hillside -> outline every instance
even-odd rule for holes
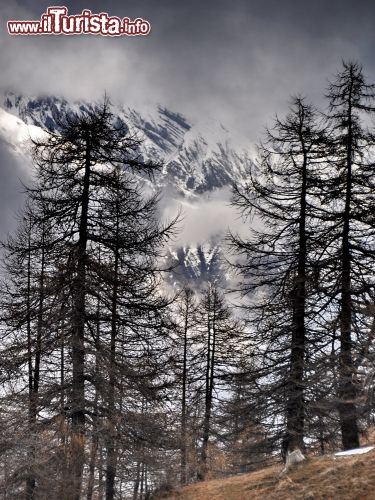
[[[272,500],[300,500],[304,499],[323,500],[366,500],[375,499],[375,449],[366,454],[341,457],[328,456],[311,458],[305,463],[297,467],[281,479],[277,479],[282,466],[278,465],[254,472],[220,480],[213,480],[195,484],[179,490],[164,498],[171,500]]]

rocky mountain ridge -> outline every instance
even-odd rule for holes
[[[222,189],[228,189],[234,183],[243,182],[252,163],[246,153],[237,151],[233,148],[229,131],[222,125],[206,118],[199,123],[193,125],[181,114],[160,106],[150,110],[146,115],[121,104],[111,106],[115,119],[125,125],[129,132],[142,140],[141,153],[145,158],[163,163],[162,171],[148,188],[162,193],[164,207],[177,204],[180,199],[192,205],[208,199]],[[70,110],[78,112],[92,109],[95,104],[88,102],[74,102],[57,96],[24,96],[9,92],[3,96],[3,110],[0,122],[0,138],[12,153],[27,159],[27,154],[20,137],[32,128],[33,134],[38,134],[42,130],[58,131],[58,122],[60,117]],[[214,229],[203,239],[169,249],[168,260],[177,267],[172,280],[178,282],[204,282],[210,279],[223,279],[224,273],[221,265],[222,239],[227,229],[224,225]],[[198,223],[205,217],[205,213],[200,213]]]

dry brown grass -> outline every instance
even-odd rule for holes
[[[212,480],[182,488],[166,498],[170,500],[319,500],[375,500],[375,449],[367,454],[338,458],[330,456],[311,458],[306,462],[298,466],[279,480],[278,476],[283,466],[275,466],[251,473],[236,476],[220,480]]]

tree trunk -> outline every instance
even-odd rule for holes
[[[187,347],[188,333],[189,311],[189,305],[188,290],[185,297],[185,316],[184,320],[183,341],[183,359],[182,382],[182,390],[181,413],[181,480],[181,484],[184,485],[187,483],[187,438],[186,405],[187,376]]]
[[[81,213],[79,231],[79,239],[77,245],[77,257],[76,276],[74,290],[74,294],[72,326],[72,369],[73,373],[72,384],[71,412],[72,424],[70,468],[69,478],[70,484],[69,492],[71,500],[79,500],[81,491],[82,478],[84,462],[84,437],[85,415],[84,372],[85,357],[84,342],[85,318],[86,276],[86,252],[88,236],[88,215],[89,201],[90,171],[91,166],[90,157],[90,145],[89,136],[87,139],[84,180],[81,201]]]
[[[203,481],[206,477],[208,471],[207,464],[207,456],[211,422],[211,421],[213,386],[214,368],[215,344],[216,341],[215,336],[215,317],[211,318],[212,310],[215,315],[215,303],[212,305],[212,300],[216,300],[211,296],[209,301],[208,322],[207,326],[208,332],[207,349],[206,372],[206,385],[205,410],[203,428],[203,435],[201,457],[201,469],[199,473],[199,479]]]
[[[115,436],[116,438],[115,417],[115,403],[116,351],[117,321],[118,284],[119,258],[118,242],[119,236],[119,201],[117,197],[116,204],[116,230],[115,239],[113,285],[111,311],[111,330],[110,351],[109,374],[108,414],[109,432],[107,443],[107,456],[106,479],[106,500],[114,500],[115,488],[116,468],[117,462]]]
[[[94,417],[93,415],[92,438],[90,451],[89,468],[89,472],[87,490],[87,500],[92,500],[95,480],[95,472],[98,448],[99,440],[97,421],[98,403],[98,389],[95,385],[95,394],[93,407]],[[96,335],[95,343],[96,353],[95,367],[96,385],[99,378],[100,369],[98,361],[98,357],[100,349],[100,300],[98,297],[97,306],[97,312]],[[100,246],[98,252],[98,262],[100,266]]]
[[[34,434],[34,386],[33,382],[34,378],[33,371],[32,346],[31,341],[31,221],[29,221],[28,234],[27,266],[27,281],[26,314],[27,341],[28,357],[28,377],[29,415],[29,431],[31,439]],[[26,485],[25,496],[26,500],[34,500],[35,480],[34,469],[35,461],[35,448],[33,444],[30,444],[28,452],[28,473],[26,481]]]
[[[141,465],[139,459],[137,462],[136,474],[136,478],[134,484],[133,496],[133,500],[137,500],[138,498],[138,493],[140,485],[141,469]]]
[[[92,500],[93,496],[94,485],[95,479],[95,474],[96,460],[98,448],[98,436],[96,426],[93,429],[93,433],[90,451],[89,468],[89,472],[87,486],[87,497],[86,495],[87,500]]]
[[[305,342],[305,315],[306,293],[306,263],[307,253],[306,230],[306,207],[307,185],[307,166],[308,160],[304,142],[303,131],[302,129],[304,116],[301,115],[299,138],[302,147],[303,155],[299,227],[298,258],[296,281],[293,291],[293,320],[291,345],[290,370],[288,383],[287,404],[287,447],[290,452],[297,448],[303,450],[304,446],[303,440],[304,432],[304,384],[303,380],[304,374]],[[303,113],[303,107],[300,105],[300,113]]]
[[[209,384],[210,362],[210,334],[209,332],[207,358],[206,375],[205,402],[205,409],[203,425],[202,447],[201,452],[201,456],[200,460],[201,464],[200,469],[198,475],[198,479],[204,481],[207,474],[207,453],[209,437],[210,424],[211,408],[211,404],[209,394]]]
[[[34,370],[32,367],[31,329],[30,292],[31,294],[31,247],[30,243],[31,231],[31,222],[29,229],[28,252],[28,275],[27,292],[28,296],[27,303],[27,321],[28,343],[29,377],[29,414],[30,436],[35,436],[38,405],[38,399],[40,376],[40,369],[42,345],[43,312],[44,302],[45,257],[45,229],[43,224],[41,238],[41,266],[39,278],[38,306],[37,315],[36,340]],[[32,471],[27,479],[26,492],[26,500],[33,500],[36,483],[34,468],[35,468],[35,446],[31,445],[29,453],[29,466]]]
[[[99,472],[98,476],[98,499],[101,500],[103,499],[104,490],[103,469],[103,447],[100,443],[99,452],[99,459],[98,468]]]
[[[346,181],[345,206],[343,226],[342,243],[341,296],[340,327],[340,341],[339,374],[340,378],[339,387],[339,404],[338,408],[340,417],[340,421],[343,449],[359,448],[359,435],[357,419],[357,412],[355,403],[356,391],[352,378],[354,371],[354,365],[352,355],[352,340],[351,335],[352,313],[351,278],[350,229],[352,184],[352,157],[353,153],[352,110],[351,104],[352,100],[352,96],[350,92],[348,99],[349,104],[347,118],[348,135],[347,140]]]

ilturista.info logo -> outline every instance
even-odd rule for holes
[[[88,9],[83,10],[81,15],[68,15],[68,9],[63,6],[56,6],[47,8],[47,13],[43,14],[40,21],[7,21],[8,33],[12,35],[58,35],[62,34],[67,35],[88,34],[108,36],[120,36],[125,35],[129,36],[146,35],[150,33],[151,27],[150,23],[145,20],[138,18],[132,21],[127,17],[121,19],[116,16],[110,16],[106,13],[94,14]]]

